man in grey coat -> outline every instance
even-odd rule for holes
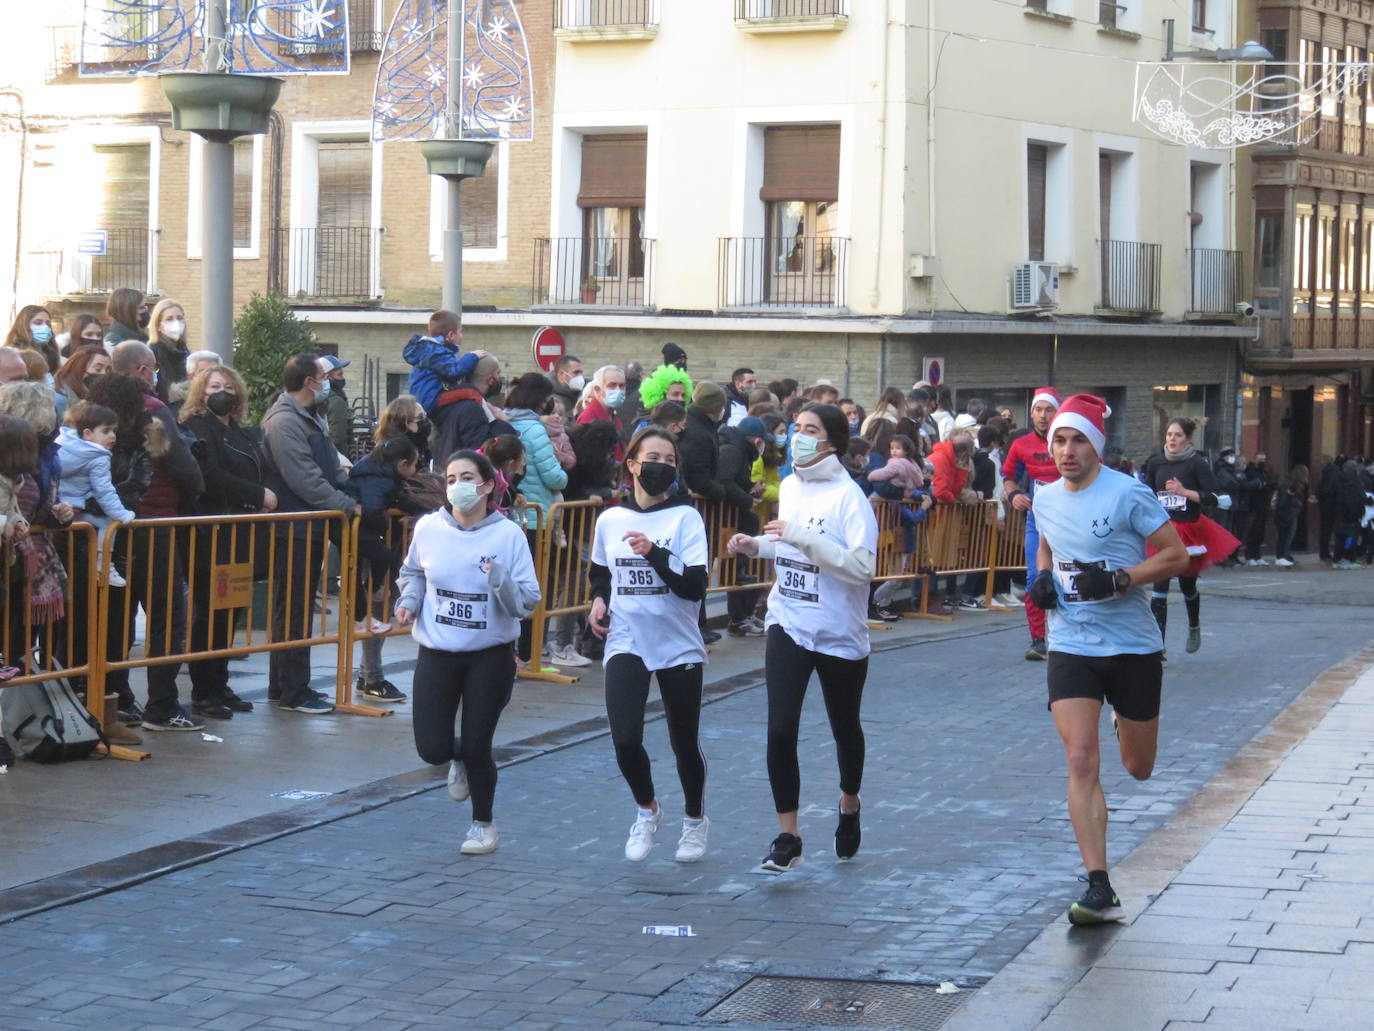
[[[346,479],[325,422],[313,410],[327,388],[324,383],[331,370],[319,356],[304,352],[290,358],[283,369],[283,391],[261,421],[267,462],[266,485],[278,495],[278,512],[317,512],[340,511],[351,517],[362,511],[353,498],[342,489]],[[302,520],[277,523],[274,572],[275,583],[271,638],[275,641],[299,640],[313,636],[313,614],[324,551],[329,538],[320,520]],[[310,688],[310,648],[303,647],[270,652],[268,697],[282,709],[310,715],[330,713],[334,707],[323,694]]]

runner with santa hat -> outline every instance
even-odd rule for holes
[[[1034,493],[1039,487],[1057,480],[1059,475],[1050,453],[1048,439],[1050,424],[1060,406],[1060,398],[1055,388],[1039,387],[1033,395],[1030,414],[1031,431],[1015,439],[1008,449],[1002,468],[1006,501],[1014,508],[1026,513],[1025,548],[1028,587],[1037,575],[1036,555],[1038,551],[1039,539],[1033,505]],[[1032,642],[1025,656],[1027,660],[1045,660],[1047,652],[1045,616],[1026,597],[1025,608]]]
[[[1066,399],[1050,424],[1050,448],[1060,479],[1037,490],[1035,510],[1040,536],[1036,575],[1027,592],[1032,603],[1048,613],[1048,704],[1068,757],[1068,811],[1087,874],[1088,888],[1067,914],[1073,924],[1091,924],[1120,919],[1123,913],[1107,874],[1107,808],[1099,774],[1099,727],[1104,701],[1113,707],[1122,766],[1138,781],[1150,777],[1156,757],[1162,678],[1162,636],[1151,611],[1148,585],[1179,574],[1188,566],[1189,554],[1174,525],[1153,492],[1140,481],[1101,465],[1109,407],[1101,398],[1079,394]]]

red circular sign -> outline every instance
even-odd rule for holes
[[[567,353],[566,343],[561,333],[552,327],[541,327],[534,335],[532,345],[534,359],[539,368],[548,373],[552,372],[557,361]]]

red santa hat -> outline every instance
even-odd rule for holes
[[[1074,429],[1084,434],[1093,445],[1099,457],[1103,454],[1106,441],[1104,422],[1111,414],[1111,409],[1104,399],[1088,394],[1076,394],[1065,400],[1051,423],[1050,430],[1051,439],[1058,428],[1062,427]]]
[[[1055,388],[1047,386],[1036,388],[1031,403],[1032,408],[1037,404],[1041,402],[1047,402],[1053,406],[1056,410],[1060,408],[1061,404],[1060,396]]]

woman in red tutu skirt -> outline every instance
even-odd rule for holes
[[[1142,478],[1155,492],[1189,551],[1191,561],[1185,573],[1178,578],[1188,615],[1189,628],[1186,651],[1194,653],[1201,647],[1200,606],[1196,579],[1206,568],[1225,559],[1240,546],[1241,542],[1221,526],[1203,514],[1203,506],[1217,505],[1216,486],[1210,466],[1204,457],[1196,453],[1190,441],[1196,427],[1191,419],[1179,417],[1168,424],[1164,448],[1149,457],[1141,471]],[[1163,636],[1166,628],[1170,580],[1154,584],[1151,605]]]

